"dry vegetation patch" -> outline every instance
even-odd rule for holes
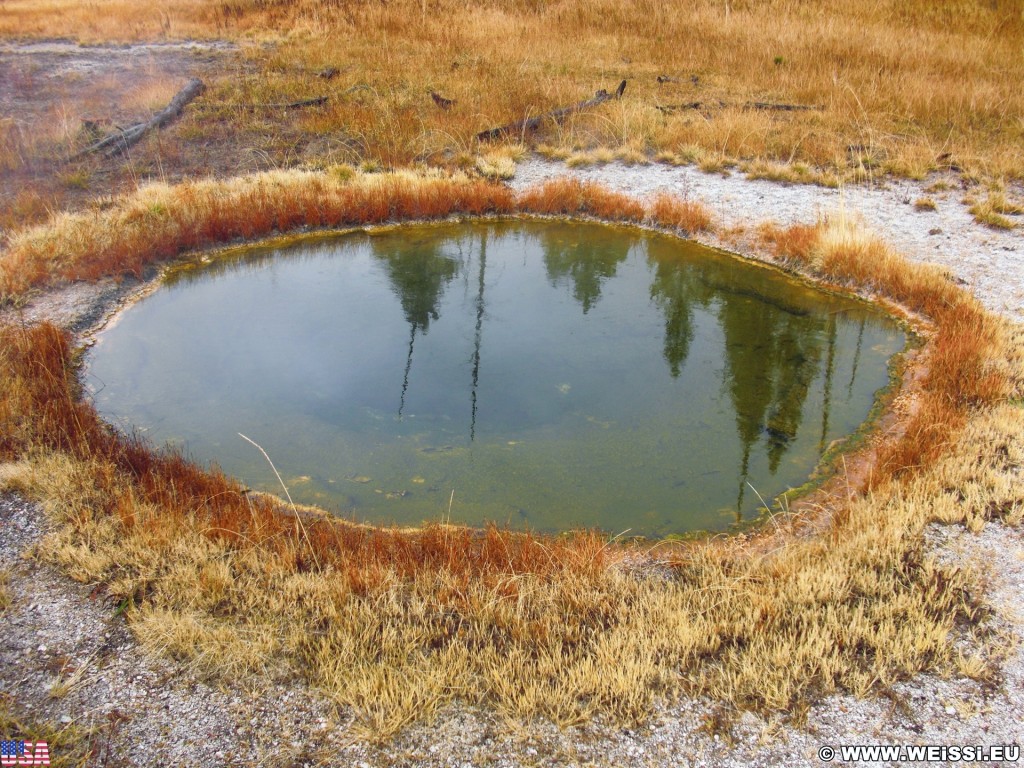
[[[436,525],[414,530],[381,529],[296,513],[271,497],[249,494],[235,481],[113,431],[80,396],[71,337],[51,325],[0,328],[0,453],[2,485],[41,501],[58,526],[40,552],[79,580],[102,585],[145,645],[218,675],[302,675],[355,714],[370,737],[382,739],[458,700],[493,707],[519,721],[541,716],[566,725],[602,715],[629,722],[642,720],[658,697],[705,694],[735,707],[798,714],[811,698],[837,689],[865,694],[924,669],[965,669],[950,640],[959,628],[976,624],[985,612],[969,575],[925,557],[922,531],[931,520],[979,525],[996,516],[1019,522],[1023,503],[1016,477],[1022,462],[1022,344],[1019,332],[996,320],[938,270],[909,264],[841,216],[810,227],[763,230],[764,241],[794,266],[831,282],[884,296],[927,318],[930,372],[913,394],[903,432],[883,441],[869,491],[820,498],[821,510],[775,516],[771,525],[753,535],[685,543],[613,543],[595,531],[552,536]],[[142,270],[146,262],[208,245],[306,226],[327,227],[467,213],[541,213],[645,222],[692,233],[712,226],[707,211],[688,201],[660,196],[649,207],[594,185],[560,180],[515,197],[502,186],[437,174],[360,174],[342,166],[323,172],[292,172],[147,188],[89,215],[59,215],[46,227],[24,232],[0,258],[0,279],[10,302],[52,281]],[[808,519],[828,521],[812,536]]]
[[[572,104],[626,79],[624,97],[544,127],[536,134],[507,137],[502,146],[528,145],[576,164],[608,161],[645,162],[654,157],[720,172],[738,165],[758,177],[829,184],[890,174],[920,178],[932,170],[960,170],[969,178],[1020,180],[1024,174],[1024,96],[1018,86],[1024,76],[1024,21],[1015,3],[938,3],[925,0],[854,3],[695,0],[639,3],[503,0],[468,5],[445,0],[368,3],[331,0],[216,0],[167,0],[159,8],[123,0],[20,0],[0,7],[0,36],[7,38],[65,38],[91,44],[117,42],[230,41],[239,47],[214,62],[152,52],[143,67],[63,73],[55,58],[15,52],[0,57],[0,100],[13,108],[0,122],[0,175],[9,191],[0,226],[14,226],[85,201],[85,192],[124,191],[140,181],[346,163],[391,168],[424,162],[503,176],[509,160],[494,163],[494,147],[477,139],[478,132]],[[127,161],[60,163],[88,142],[96,128],[106,132],[151,114],[192,75],[205,78],[209,89],[179,124],[137,147]],[[327,98],[304,109],[285,109],[285,104]],[[443,94],[444,108],[430,94]]]

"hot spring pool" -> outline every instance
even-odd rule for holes
[[[906,344],[903,330],[887,316],[859,301],[831,295],[770,269],[666,235],[589,223],[504,221],[402,227],[309,240],[281,248],[254,247],[204,266],[175,269],[153,293],[128,308],[102,333],[87,359],[86,382],[100,411],[111,423],[219,466],[255,488],[281,493],[267,460],[239,432],[263,446],[279,469],[293,498],[358,520],[404,524],[443,519],[475,525],[488,521],[546,531],[585,527],[652,536],[728,528],[789,487],[803,485],[830,443],[856,431],[889,381],[888,360]]]

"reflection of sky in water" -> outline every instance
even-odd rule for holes
[[[897,326],[859,303],[826,295],[776,273],[673,238],[597,225],[508,222],[409,228],[373,235],[357,234],[279,250],[255,249],[241,257],[175,275],[164,288],[129,309],[90,354],[88,381],[100,410],[115,424],[131,425],[265,489],[275,490],[273,473],[256,450],[236,435],[246,433],[268,451],[296,498],[363,519],[414,523],[447,515],[470,524],[488,520],[549,530],[583,525],[657,535],[696,529],[721,529],[760,506],[752,485],[765,500],[804,481],[830,442],[857,429],[887,378],[886,361],[905,341]]]

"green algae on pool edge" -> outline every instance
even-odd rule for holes
[[[654,537],[721,528],[752,517],[764,501],[805,482],[829,444],[856,431],[888,380],[888,360],[905,345],[904,332],[889,317],[861,302],[826,293],[777,272],[677,238],[645,231],[579,222],[505,221],[405,227],[312,240],[278,248],[256,247],[206,266],[176,270],[150,295],[129,308],[99,338],[89,356],[86,380],[99,410],[113,424],[174,446],[262,490],[281,492],[270,465],[240,432],[268,451],[294,499],[355,519],[387,524],[446,520],[473,525],[487,522],[545,531],[587,527]]]

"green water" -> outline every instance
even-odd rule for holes
[[[805,482],[829,443],[858,429],[888,378],[887,362],[906,342],[899,326],[863,304],[817,291],[784,275],[672,237],[596,224],[536,222],[492,222],[406,227],[374,234],[357,233],[280,248],[255,248],[207,266],[179,270],[103,332],[88,359],[86,381],[100,410],[110,422],[219,466],[258,489],[281,490],[263,455],[238,435],[243,432],[267,450],[296,501],[315,504],[354,519],[403,524],[442,519],[473,524],[489,521],[547,531],[583,526],[655,536],[701,529],[720,530],[753,515],[762,502]]]

